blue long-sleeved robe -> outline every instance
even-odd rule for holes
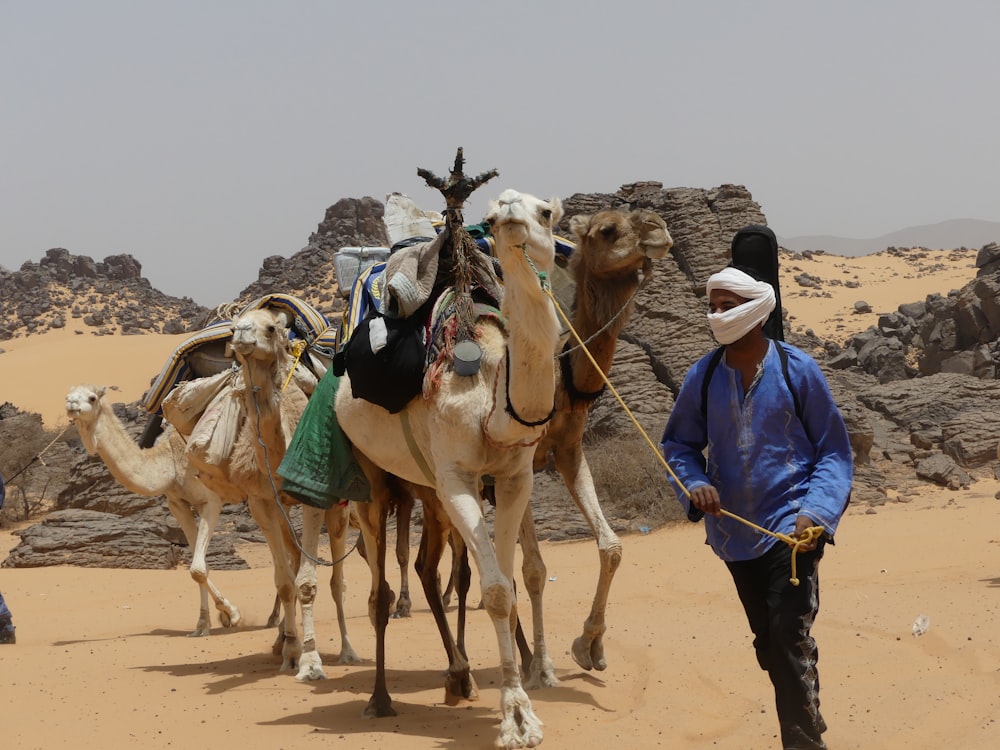
[[[718,489],[723,509],[776,533],[792,534],[798,514],[805,514],[833,536],[847,504],[853,477],[852,452],[846,427],[819,366],[809,355],[787,344],[772,342],[759,376],[745,394],[739,373],[721,360],[709,383],[706,416],[701,409],[702,384],[711,354],[696,362],[688,372],[660,441],[664,457],[682,484],[690,490],[709,483]],[[731,518],[709,516],[705,518],[707,541],[719,557],[728,561],[753,560],[766,552],[777,540]],[[795,404],[775,347],[784,346],[788,354],[789,377],[798,397],[802,418],[796,415]],[[691,508],[689,500],[671,477],[671,482],[685,511]]]

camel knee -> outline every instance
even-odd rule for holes
[[[294,583],[285,583],[278,586],[277,587],[276,591],[278,599],[284,604],[292,604],[295,600],[296,592]]]
[[[606,548],[600,550],[600,556],[603,561],[603,567],[611,573],[616,572],[621,563],[623,550],[621,542],[616,537],[615,543],[610,545]]]
[[[297,587],[298,598],[301,603],[306,604],[314,602],[316,598],[317,589],[317,585],[315,581],[302,581]]]
[[[513,593],[511,589],[508,585],[497,583],[483,588],[482,597],[482,604],[491,618],[495,619],[508,617],[512,611],[513,601]]]
[[[530,592],[539,592],[543,590],[547,579],[547,569],[543,562],[539,559],[536,563],[526,563],[522,568],[522,574],[526,589]]]

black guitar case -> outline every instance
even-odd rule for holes
[[[776,307],[763,326],[763,333],[770,338],[784,341],[779,275],[778,244],[776,237],[771,229],[762,225],[749,225],[739,230],[733,237],[731,248],[731,266],[751,269],[758,278],[771,284],[775,291]]]

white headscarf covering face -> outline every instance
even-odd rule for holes
[[[723,345],[732,344],[766,321],[776,305],[774,289],[769,283],[756,280],[744,272],[732,267],[726,267],[709,278],[706,285],[706,294],[710,295],[714,289],[723,289],[734,293],[749,301],[727,311],[716,313],[708,313],[708,320],[716,339]]]

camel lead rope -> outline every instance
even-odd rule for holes
[[[689,500],[691,496],[690,492],[677,476],[635,417],[609,379],[600,367],[560,306],[551,290],[543,285],[543,288],[550,297],[557,311],[569,329],[572,335],[595,369],[601,376],[609,390],[612,392],[657,458]],[[790,584],[797,587],[799,583],[796,573],[796,556],[801,546],[810,543],[819,537],[825,530],[820,526],[810,527],[803,532],[803,537],[797,540],[786,534],[771,531],[722,508],[721,513],[762,533],[783,541],[792,547]]]
[[[49,443],[25,465],[5,480],[7,484],[11,484],[13,480],[23,473],[37,460],[43,466],[47,466],[42,457],[62,436],[72,425],[72,423],[63,428],[53,440]]]
[[[292,349],[294,358],[287,377],[282,387],[281,392],[283,393],[287,388],[294,374],[295,370],[298,365],[302,355],[305,351],[307,347],[306,343],[301,340],[293,342]]]

